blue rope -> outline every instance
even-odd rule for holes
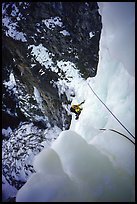
[[[133,136],[133,135],[121,122],[112,112],[105,104],[98,96],[94,91],[91,86],[90,86],[88,82],[87,83],[88,85],[92,91],[101,102],[107,109],[114,117],[123,127],[135,140],[135,136]]]

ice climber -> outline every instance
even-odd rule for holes
[[[81,112],[83,108],[80,107],[85,101],[81,102],[80,104],[76,105],[72,105],[70,109],[70,111],[76,114],[76,119],[75,117],[76,121],[78,119]]]

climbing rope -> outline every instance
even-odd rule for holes
[[[91,90],[94,94],[101,102],[113,116],[123,127],[135,140],[135,136],[133,136],[133,135],[121,122],[112,112],[105,104],[94,91],[88,82],[87,83],[88,85]]]
[[[103,131],[109,130],[117,133],[118,134],[119,134],[124,137],[126,138],[135,145],[135,143],[129,138],[125,135],[120,132],[113,129],[108,129],[102,128],[98,130],[105,130]]]

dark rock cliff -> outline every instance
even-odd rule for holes
[[[38,73],[42,67],[40,63],[35,60],[35,65],[33,69],[31,69],[31,64],[34,60],[30,53],[28,46],[32,44],[36,46],[40,44],[47,48],[52,55],[52,59],[55,66],[58,60],[70,61],[76,64],[82,75],[85,79],[89,76],[94,77],[97,71],[99,44],[101,29],[101,17],[98,12],[98,6],[96,2],[91,2],[87,3],[81,2],[49,2],[17,3],[10,2],[8,3],[3,3],[3,40],[2,38],[3,45],[2,49],[3,57],[3,80],[6,79],[6,72],[9,77],[8,69],[11,69],[16,77],[24,87],[24,91],[32,96],[33,92],[33,87],[36,87],[39,91],[44,100],[43,99],[44,112],[40,115],[46,115],[50,121],[51,124],[56,124],[61,128],[63,127],[68,128],[70,121],[70,116],[67,116],[66,111],[62,109],[61,101],[64,100],[64,103],[69,103],[64,95],[60,98],[56,87],[52,86],[51,80],[57,81],[59,77],[58,73],[54,72],[49,69],[48,68],[43,76]],[[25,40],[21,39],[17,40],[17,34],[12,38],[12,30],[15,23],[17,32],[24,33]],[[19,104],[15,106],[18,107],[18,112],[26,103],[25,99],[24,104],[16,100]],[[7,20],[9,16],[11,22],[8,25]],[[91,39],[90,34],[94,35]],[[62,113],[64,117],[62,122]],[[54,23],[50,21],[51,19],[55,22]],[[13,102],[15,104],[15,97]],[[30,117],[32,116],[26,118],[30,120]],[[56,27],[56,22],[58,23]],[[20,113],[21,116],[22,111]]]
[[[9,126],[13,132],[6,137],[3,133],[3,173],[9,183],[19,188],[22,186],[30,172],[33,172],[32,166],[28,163],[26,158],[27,152],[31,149],[34,155],[40,151],[43,146],[41,144],[45,139],[46,135],[45,130],[57,126],[61,130],[69,128],[71,117],[69,110],[69,106],[75,93],[71,92],[69,98],[65,91],[59,93],[59,87],[55,84],[60,80],[69,81],[72,77],[67,77],[65,69],[61,69],[61,66],[71,66],[78,70],[82,78],[95,77],[97,73],[97,68],[99,57],[99,42],[102,28],[101,17],[98,11],[98,6],[96,2],[20,2],[6,2],[2,4],[2,93],[2,128],[7,129]],[[19,174],[24,171],[25,176],[23,182]],[[31,127],[31,134],[27,132],[27,127]],[[31,144],[31,140],[37,143],[37,147]],[[16,168],[17,160],[20,161],[20,165]],[[18,146],[18,150],[14,148]],[[66,87],[67,91],[70,88]],[[57,135],[59,131],[57,130]]]

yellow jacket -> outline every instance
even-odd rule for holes
[[[79,105],[72,105],[72,109],[74,109],[76,113],[80,113],[82,109],[81,107],[80,109],[80,105],[82,104],[77,104]]]

